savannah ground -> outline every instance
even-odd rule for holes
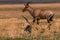
[[[27,12],[22,12],[22,10],[24,7],[24,5],[22,4],[0,4],[0,40],[55,40],[60,40],[60,3],[53,3],[49,4],[30,4],[31,7],[36,8],[45,9],[46,8],[48,10],[54,11],[52,12],[56,14],[55,15],[53,19],[54,21],[49,24],[48,24],[46,20],[41,19],[39,22],[41,24],[37,25],[37,24],[32,22],[33,19],[31,15]],[[32,34],[31,38],[32,39],[30,39],[29,34],[28,32],[24,31],[25,28],[27,24],[26,20],[22,17],[22,15],[26,17],[29,21],[32,27],[32,31],[31,36]]]

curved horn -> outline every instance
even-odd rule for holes
[[[28,4],[32,2],[29,2],[25,5],[30,5]]]

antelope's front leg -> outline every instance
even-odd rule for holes
[[[39,26],[39,22],[40,18],[39,17],[35,17],[34,22],[35,20],[36,24],[38,24]]]
[[[47,20],[48,23],[50,23],[50,17],[48,17]]]
[[[39,19],[37,18],[35,19],[37,24],[39,25]]]
[[[35,22],[37,22],[37,18],[34,18],[33,20],[33,24]]]
[[[33,23],[36,22],[39,26],[39,19],[35,18],[33,21]]]
[[[33,21],[34,24],[35,20],[35,18]]]

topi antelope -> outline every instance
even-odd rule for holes
[[[49,10],[43,9],[39,10],[41,9],[34,9],[31,7],[29,5],[30,2],[28,2],[25,6],[23,10],[23,12],[28,11],[31,15],[33,17],[33,21],[34,23],[36,19],[37,23],[38,24],[39,24],[39,20],[42,19],[47,19],[48,24],[49,23],[54,20],[52,20],[52,19],[54,15],[54,13],[53,12]]]

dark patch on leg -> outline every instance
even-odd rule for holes
[[[54,16],[50,17],[50,21],[54,21],[52,19],[53,17]]]
[[[35,19],[32,21],[35,22]]]
[[[35,21],[35,17],[33,17],[33,24]]]
[[[53,16],[51,14],[47,19],[48,23],[51,23],[49,22],[54,20],[52,20]]]
[[[39,26],[39,19],[37,19],[37,23]]]
[[[51,20],[47,19],[47,22],[50,23],[50,21]]]
[[[38,26],[39,24],[39,22],[37,21]]]
[[[31,29],[33,29],[29,26],[31,25],[27,25],[27,26],[24,31],[29,31],[27,32],[31,33]]]

